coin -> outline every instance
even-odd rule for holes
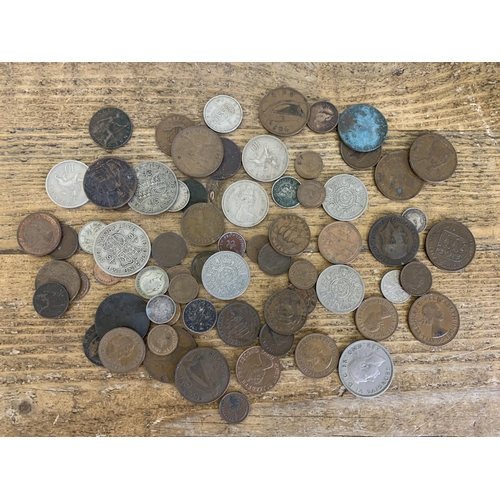
[[[146,313],[149,319],[154,323],[159,324],[163,324],[171,321],[175,314],[176,309],[176,305],[172,298],[166,295],[156,295],[149,300],[146,306]]]
[[[358,257],[362,247],[362,239],[360,234],[354,225],[346,221],[338,221],[325,226],[320,233],[318,237],[318,247],[321,254],[326,260],[334,264],[348,264],[352,262]]]
[[[452,301],[447,297],[441,294],[428,294],[422,296],[415,300],[410,309],[408,316],[408,321],[410,329],[415,338],[426,345],[435,346],[442,346],[454,339],[458,332],[460,325],[460,319],[458,310]]]
[[[162,119],[156,128],[155,135],[156,143],[160,150],[166,154],[171,156],[171,148],[173,140],[178,133],[185,128],[196,125],[191,120],[184,116],[179,114],[171,114]]]
[[[167,273],[170,280],[171,280],[176,276],[179,274],[186,274],[191,275],[191,272],[186,266],[182,265],[177,265],[167,269]]]
[[[211,177],[206,180],[207,201],[215,205],[220,210],[222,210],[222,190],[224,183],[223,181],[215,179]]]
[[[245,240],[242,235],[236,232],[227,232],[220,237],[218,241],[218,251],[232,251],[242,256],[244,255],[246,248],[246,244]]]
[[[347,146],[341,142],[340,147],[341,156],[347,164],[349,166],[355,169],[360,170],[370,169],[376,165],[380,159],[382,154],[382,146],[372,151],[366,152],[359,152],[352,149]]]
[[[189,200],[183,209],[184,211],[192,205],[198,203],[208,203],[208,194],[206,188],[198,181],[194,179],[187,179],[183,182],[187,187],[189,191]]]
[[[401,287],[400,280],[400,270],[393,270],[386,273],[383,277],[381,281],[381,289],[382,293],[386,299],[395,304],[405,303],[411,296]]]
[[[261,249],[265,244],[269,243],[268,235],[256,235],[248,240],[246,250],[247,255],[250,260],[255,263],[258,263],[258,255]]]
[[[378,109],[366,104],[356,104],[345,109],[340,116],[337,129],[342,142],[355,151],[364,152],[369,152],[381,147],[387,135],[388,129],[387,122],[384,116]]]
[[[187,252],[187,246],[185,240],[178,234],[171,232],[165,232],[157,236],[153,242],[152,247],[152,257],[160,266],[171,267],[180,264],[186,256]]]
[[[389,301],[381,297],[371,297],[364,300],[355,312],[355,320],[356,326],[361,334],[367,339],[379,342],[388,338],[395,332],[398,324],[398,314],[394,305]]]
[[[168,322],[167,321],[167,325],[171,326],[175,324],[179,320],[181,313],[181,306],[177,303],[176,302],[176,307],[174,315],[172,319]]]
[[[340,358],[339,365],[339,376],[342,383],[348,391],[360,398],[372,398],[380,395],[388,389],[394,377],[394,364],[392,358],[386,348],[377,342],[369,340],[361,340],[351,344],[345,349]]]
[[[239,171],[241,164],[242,154],[239,148],[232,140],[223,137],[221,139],[224,149],[224,156],[220,166],[215,172],[211,174],[211,178],[217,180],[224,180],[232,177]]]
[[[219,314],[217,321],[217,331],[220,338],[227,344],[234,347],[242,347],[250,345],[256,339],[259,334],[260,324],[260,320],[259,315],[253,306],[245,302],[236,301],[224,307]]]
[[[93,254],[95,239],[100,230],[107,226],[103,222],[97,221],[90,221],[83,226],[80,231],[78,236],[79,244],[83,251],[90,254]]]
[[[55,250],[50,253],[49,256],[57,260],[62,260],[67,259],[73,255],[78,249],[78,235],[75,230],[71,227],[65,224],[61,224],[62,237],[58,245]]]
[[[199,285],[195,278],[189,274],[182,273],[173,278],[170,284],[169,290],[169,294],[175,302],[182,304],[186,304],[193,300],[198,296],[199,290]]]
[[[465,269],[470,263],[474,257],[476,249],[476,245],[474,237],[470,230],[460,222],[452,220],[446,220],[434,225],[429,231],[426,238],[425,245],[426,252],[429,259],[434,265],[440,269],[453,272]]]
[[[93,274],[96,280],[101,284],[109,286],[119,283],[122,279],[120,277],[116,277],[109,274],[102,270],[96,262],[93,269]]]
[[[310,115],[307,124],[310,129],[317,133],[326,133],[334,130],[338,123],[339,115],[337,108],[333,104],[328,101],[318,101],[310,106]]]
[[[306,208],[317,208],[322,205],[326,197],[326,188],[318,181],[313,180],[309,180],[302,183],[298,186],[297,193],[297,198],[300,204]]]
[[[157,295],[164,295],[168,288],[170,280],[166,271],[157,266],[147,266],[138,273],[135,279],[135,287],[140,296],[148,300]]]
[[[205,263],[208,258],[216,253],[215,251],[205,251],[196,255],[193,259],[191,266],[191,271],[192,275],[196,280],[197,282],[201,284],[202,280],[201,276],[203,267]]]
[[[85,193],[89,200],[101,208],[108,209],[116,209],[121,207],[128,203],[134,195],[137,188],[138,182],[136,174],[133,168],[126,162],[118,158],[109,157],[99,159],[92,164],[90,166],[85,173],[83,183]]]
[[[322,205],[327,214],[336,220],[345,221],[350,221],[359,218],[365,211],[368,205],[368,193],[366,187],[360,180],[353,176],[348,174],[340,174],[331,178],[325,183],[326,197]]]
[[[146,350],[144,342],[140,335],[132,329],[123,327],[119,327],[109,331],[101,338],[98,349],[99,358],[105,368],[116,373],[128,373],[138,368],[142,363],[144,359]]]
[[[225,421],[231,424],[240,423],[245,420],[249,412],[249,405],[248,398],[240,392],[230,392],[223,396],[219,404],[219,414]]]
[[[402,216],[409,220],[415,227],[418,233],[423,232],[427,226],[427,218],[424,212],[417,208],[407,208],[402,214]]]
[[[103,366],[99,358],[98,350],[100,339],[96,334],[94,324],[87,330],[83,340],[83,347],[84,353],[88,360],[97,366]]]
[[[293,208],[299,205],[299,202],[297,198],[297,190],[301,183],[295,178],[287,176],[284,176],[274,182],[271,192],[272,197],[276,204],[282,208]]]
[[[414,142],[410,148],[409,157],[409,163],[416,175],[425,181],[433,183],[437,183],[442,182],[452,176],[456,169],[457,165],[457,154],[452,144],[445,138],[438,134],[432,133],[419,136]]]
[[[363,280],[357,271],[350,267],[345,265],[338,264],[328,267],[322,272],[318,278],[316,286],[316,290],[318,298],[323,306],[330,311],[337,314],[345,314],[353,311],[358,308],[363,300],[365,287]]]
[[[337,367],[339,356],[339,351],[336,344],[331,338],[326,335],[317,333],[311,333],[302,338],[297,345],[295,352],[295,361],[299,369],[305,376],[313,378],[324,378],[331,374]]]
[[[49,254],[56,249],[60,242],[62,235],[62,231],[61,226],[57,218],[50,214],[42,212],[37,212],[29,215],[22,220],[17,229],[17,240],[19,245],[23,251],[29,254],[40,256]]]
[[[308,121],[309,115],[309,108],[307,100],[301,93],[294,89],[289,87],[280,87],[269,92],[261,101],[259,107],[259,118],[263,126],[270,132],[279,136],[291,136],[296,134],[302,130]]]
[[[267,135],[261,135],[253,138],[246,144],[243,150],[242,157],[243,168],[249,176],[258,181],[263,182],[270,182],[275,180],[282,176],[287,170],[289,159],[289,154],[286,145],[279,139],[273,136]]]
[[[308,315],[312,313],[316,306],[318,298],[314,287],[307,289],[299,289],[292,285],[289,285],[288,288],[292,290],[302,297],[302,298],[306,304],[307,312]]]
[[[172,353],[176,348],[178,344],[178,335],[176,331],[173,327],[166,325],[158,325],[149,332],[147,338],[147,345],[151,352],[159,356],[164,356]]]
[[[35,279],[35,288],[37,289],[42,285],[46,283],[53,282],[61,284],[66,290],[69,296],[70,303],[78,294],[81,284],[81,279],[78,271],[72,265],[65,261],[60,261],[54,260],[49,262],[40,268]]]
[[[69,296],[64,286],[56,282],[47,282],[37,287],[33,299],[33,306],[36,312],[41,316],[45,318],[52,319],[60,317],[67,309],[69,304]]]
[[[107,149],[114,149],[122,146],[128,142],[132,134],[132,124],[127,114],[118,108],[109,107],[101,109],[94,114],[90,120],[89,129],[90,135],[96,144]]]
[[[269,244],[265,244],[258,253],[258,265],[263,272],[269,275],[275,276],[283,274],[289,270],[291,263],[291,257],[280,254]]]
[[[198,334],[202,334],[207,332],[215,326],[217,318],[217,314],[215,306],[208,300],[201,298],[197,298],[187,304],[183,312],[183,320],[184,324],[189,331]]]
[[[289,269],[288,273],[291,284],[300,289],[307,289],[312,287],[315,285],[318,275],[316,267],[310,262],[305,260],[298,260],[293,263]]]
[[[224,232],[224,218],[219,209],[212,204],[204,203],[198,203],[188,208],[184,213],[181,219],[181,230],[182,234],[186,240],[194,245],[201,246],[207,246],[215,242],[221,237]]]
[[[405,265],[401,271],[400,280],[401,285],[404,290],[411,295],[418,296],[426,294],[430,289],[432,285],[432,274],[425,264],[415,261]]]
[[[242,120],[243,114],[241,106],[237,100],[232,97],[225,95],[217,95],[209,100],[204,107],[203,116],[205,123],[213,130],[218,133],[224,134],[232,132],[238,128]]]
[[[185,208],[188,203],[190,199],[190,192],[188,186],[184,182],[179,180],[178,183],[178,195],[175,201],[171,207],[166,212],[176,212],[180,211]]]
[[[266,322],[271,329],[277,333],[284,335],[291,335],[297,333],[304,325],[307,319],[307,307],[305,301],[295,291],[288,289],[284,289],[273,293],[267,300],[264,307],[264,317]]]
[[[311,151],[300,152],[297,156],[295,160],[295,170],[299,176],[305,179],[314,179],[319,176],[323,169],[323,161],[321,157],[318,153]]]
[[[386,265],[393,266],[398,266],[403,265],[414,259],[419,247],[419,236],[414,225],[405,218],[400,216],[391,215],[382,218],[375,222],[370,230],[368,238],[369,247],[372,254],[378,261]]]
[[[269,208],[269,199],[267,193],[260,185],[253,181],[247,180],[242,180],[231,184],[225,191],[222,198],[222,209],[225,216],[231,223],[240,227],[252,227],[260,223],[267,215]]]
[[[252,393],[259,394],[271,390],[279,381],[281,370],[281,366],[278,358],[267,353],[259,346],[255,346],[247,349],[240,355],[237,361],[235,371],[237,380],[243,388]]]
[[[54,203],[64,208],[76,208],[85,204],[89,201],[83,189],[83,179],[88,167],[84,163],[74,160],[67,160],[57,164],[51,169],[47,175],[45,185],[48,196]]]
[[[81,282],[80,288],[77,294],[74,299],[76,301],[80,300],[84,298],[88,292],[90,288],[90,281],[88,277],[84,272],[80,271],[78,271],[80,276]]]
[[[270,243],[275,250],[285,256],[296,256],[303,252],[309,244],[310,240],[310,230],[308,225],[304,219],[295,215],[283,215],[276,218],[271,224],[269,230],[269,239]]]
[[[293,346],[295,337],[294,335],[282,335],[277,333],[270,329],[268,325],[264,324],[260,331],[259,338],[261,346],[268,354],[275,356],[282,356],[288,353]]]

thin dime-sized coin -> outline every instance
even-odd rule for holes
[[[314,179],[319,176],[323,169],[323,161],[321,157],[318,153],[311,151],[306,151],[298,154],[295,160],[294,166],[296,171],[299,176],[305,179]]]
[[[67,259],[73,255],[78,249],[78,235],[76,231],[70,226],[61,223],[62,236],[59,244],[54,251],[49,254],[50,257],[57,260],[62,260]]]
[[[260,326],[260,320],[259,315],[253,306],[245,302],[241,302],[237,301],[227,305],[221,311],[218,316],[217,323],[217,331],[220,338],[227,344],[234,347],[242,347],[250,345],[256,339],[259,334]]]
[[[284,176],[274,182],[271,192],[272,197],[276,204],[282,208],[293,208],[299,205],[299,202],[297,198],[297,190],[301,183],[295,178],[288,176]]]
[[[416,296],[420,296],[428,293],[432,285],[432,274],[426,265],[420,262],[414,261],[405,265],[401,271],[400,278],[401,285],[404,290],[411,295]]]
[[[181,263],[187,255],[187,246],[185,240],[178,234],[171,232],[165,232],[156,237],[152,244],[152,257],[159,265],[167,267],[172,267]]]
[[[186,266],[182,265],[178,265],[170,268],[166,271],[170,280],[171,280],[176,276],[179,274],[186,274],[191,275],[191,272]]]
[[[147,345],[151,352],[159,356],[164,356],[172,353],[176,348],[178,344],[178,335],[176,330],[170,326],[161,324],[155,327],[148,333],[147,340]]]
[[[76,301],[80,300],[84,298],[88,292],[90,288],[90,281],[87,275],[83,272],[79,270],[79,273],[81,281],[81,285],[79,290],[77,294],[74,299]]]
[[[283,274],[289,270],[291,263],[291,257],[280,254],[267,242],[260,250],[258,254],[258,264],[261,270],[268,275],[275,276]]]
[[[219,180],[224,180],[233,177],[239,170],[241,166],[242,154],[238,146],[230,139],[222,137],[221,139],[224,149],[224,156],[220,166],[211,176],[212,179]]]
[[[269,230],[269,239],[270,243],[275,250],[285,256],[296,256],[303,252],[309,244],[311,235],[309,227],[304,219],[295,215],[283,215],[276,218],[271,224]]]
[[[324,201],[326,197],[326,189],[323,184],[318,181],[314,180],[307,180],[299,185],[297,189],[297,198],[300,204],[306,208],[317,208],[321,206]]]
[[[184,183],[189,190],[189,201],[182,210],[184,211],[192,205],[198,203],[208,203],[208,193],[206,189],[203,184],[195,179],[185,179]]]
[[[294,335],[282,335],[277,333],[270,329],[268,325],[264,324],[260,331],[259,338],[261,347],[269,354],[275,356],[284,356],[292,349],[295,337]]]
[[[415,228],[416,228],[418,233],[423,232],[427,226],[427,218],[424,212],[417,208],[412,207],[405,210],[402,214],[403,218],[404,217],[414,224]]]
[[[237,100],[232,97],[225,95],[217,95],[208,101],[204,107],[203,116],[206,125],[216,132],[223,134],[229,133],[237,129],[241,123],[243,115],[241,106]]]
[[[186,304],[197,298],[199,291],[199,285],[195,278],[189,274],[181,273],[173,278],[169,287],[169,294],[176,303],[182,304]]]
[[[289,154],[286,146],[279,138],[269,135],[261,135],[253,138],[245,145],[242,155],[242,163],[245,170],[249,176],[258,181],[263,182],[270,182],[275,180],[282,176],[287,170],[289,159]]]
[[[114,285],[120,282],[122,278],[113,276],[107,273],[101,269],[97,263],[95,263],[93,269],[93,274],[98,283],[103,285],[110,286]]]
[[[314,287],[307,289],[299,289],[292,285],[289,285],[288,288],[294,291],[299,295],[300,295],[306,304],[307,310],[307,315],[311,314],[314,310],[317,304],[318,297]]]
[[[88,360],[97,366],[103,366],[99,358],[98,350],[100,339],[96,334],[94,325],[92,325],[86,332],[83,339],[83,347],[84,353]]]
[[[146,350],[144,341],[139,334],[132,329],[124,327],[120,327],[108,331],[101,339],[99,343],[98,352],[99,358],[105,368],[116,373],[128,373],[138,368],[142,363],[144,359]]]
[[[277,333],[284,335],[291,335],[297,333],[304,325],[307,319],[307,305],[300,295],[294,291],[289,289],[285,289],[273,293],[267,300],[264,307],[264,317],[266,322],[271,329]]]
[[[310,114],[307,123],[308,127],[313,131],[317,133],[326,133],[334,130],[338,123],[339,118],[339,114],[337,109],[331,102],[322,100],[324,101],[318,101],[310,106]]]
[[[185,128],[196,125],[188,118],[179,114],[171,114],[162,119],[160,123],[156,126],[155,137],[156,143],[160,150],[166,154],[171,156],[171,148],[173,140],[178,133]]]
[[[293,263],[289,269],[288,274],[291,284],[300,289],[308,289],[314,286],[317,280],[318,274],[316,267],[311,262],[304,260],[298,260]]]
[[[322,205],[327,214],[336,220],[345,221],[351,221],[360,217],[365,211],[368,205],[368,193],[366,187],[360,179],[348,174],[340,174],[331,178],[325,183],[326,197]]]
[[[386,299],[395,304],[400,304],[406,302],[410,298],[410,294],[407,293],[402,287],[400,283],[400,270],[393,270],[386,273],[383,277],[381,281],[381,289],[382,293]]]
[[[366,152],[362,152],[356,151],[350,148],[341,142],[340,147],[341,156],[347,164],[349,166],[355,169],[360,170],[364,170],[369,169],[373,167],[377,164],[381,157],[382,153],[382,146],[372,151]]]
[[[172,320],[175,314],[176,308],[176,304],[171,297],[164,295],[158,295],[151,298],[148,302],[146,306],[146,313],[148,317],[153,323],[158,324],[164,324]]]
[[[339,351],[335,342],[328,336],[324,334],[313,333],[307,335],[300,340],[295,350],[295,361],[299,369],[305,376],[313,378],[324,378],[331,374],[337,367],[339,356]]]
[[[205,263],[208,258],[216,253],[215,251],[205,251],[196,255],[193,259],[191,266],[191,273],[198,283],[202,284],[202,270]]]
[[[41,285],[37,288],[33,298],[33,306],[36,312],[41,316],[45,318],[52,319],[60,317],[67,309],[69,305],[69,296],[64,286],[55,282],[49,282]]]
[[[78,270],[69,263],[65,261],[52,260],[40,268],[35,279],[35,289],[46,283],[53,282],[61,284],[66,290],[69,296],[70,302],[74,300],[80,290],[81,280]]]
[[[218,242],[218,251],[232,251],[242,256],[243,256],[246,250],[246,244],[245,240],[242,235],[236,232],[228,232],[223,234],[220,238]]]
[[[244,389],[252,393],[259,394],[270,390],[278,383],[281,372],[281,366],[278,358],[269,354],[259,346],[255,346],[247,349],[241,354],[237,361],[235,371],[237,380]]]
[[[318,247],[321,254],[325,259],[334,264],[348,264],[352,262],[358,257],[362,247],[362,239],[360,233],[354,225],[346,221],[336,221],[324,227],[318,237]]]
[[[355,312],[355,320],[356,326],[361,334],[367,339],[379,342],[388,338],[395,332],[398,324],[398,314],[394,305],[389,301],[382,297],[371,297],[364,300]]]
[[[189,331],[196,334],[202,334],[207,332],[215,326],[217,318],[217,314],[215,306],[208,300],[201,298],[197,298],[187,304],[183,312],[183,320],[184,324]]]
[[[447,297],[441,294],[428,294],[420,297],[412,304],[408,316],[408,321],[410,329],[415,338],[426,345],[435,346],[441,346],[446,344],[453,340],[457,334],[460,326],[460,319],[458,310],[452,301]]]
[[[246,250],[247,255],[250,260],[255,263],[258,263],[258,256],[261,249],[264,245],[269,243],[268,235],[256,235],[250,238],[247,243]]]
[[[49,254],[56,249],[60,242],[62,235],[61,225],[56,217],[50,214],[42,212],[37,212],[29,215],[22,220],[18,227],[17,234],[17,241],[22,250],[29,254],[40,256]]]
[[[225,421],[231,424],[240,423],[245,420],[249,413],[250,406],[247,397],[240,392],[230,392],[223,396],[219,404],[219,414]]]
[[[224,217],[222,213],[217,207],[212,204],[204,203],[198,203],[188,208],[184,213],[181,219],[181,231],[183,236],[186,240],[194,245],[201,246],[207,246],[217,241],[221,237],[224,232]]]
[[[263,187],[253,181],[247,180],[242,180],[231,184],[225,191],[222,198],[222,209],[225,216],[231,223],[240,227],[252,227],[260,223],[267,215],[269,208],[269,199],[267,194]]]
[[[78,236],[79,244],[83,251],[90,254],[93,254],[95,239],[97,235],[106,225],[105,223],[98,221],[91,221],[82,226]]]
[[[135,282],[135,287],[140,296],[148,300],[157,295],[164,295],[168,289],[170,281],[167,272],[158,266],[147,266],[140,271],[136,277]]]
[[[127,114],[118,108],[110,107],[101,109],[94,114],[91,119],[89,125],[89,133],[95,143],[104,148],[109,149],[115,149],[122,146],[128,142],[132,134],[132,124]]]
[[[76,208],[81,206],[89,201],[83,189],[83,181],[85,173],[89,167],[83,163],[76,160],[66,160],[55,165],[49,172],[47,176],[45,185],[48,196],[54,203],[64,208]]]
[[[178,189],[179,189],[177,197],[173,204],[166,212],[177,212],[183,210],[189,202],[190,198],[190,192],[188,186],[184,182],[179,180],[178,183]]]

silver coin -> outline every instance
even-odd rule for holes
[[[134,167],[138,182],[137,188],[133,197],[128,203],[130,207],[137,212],[144,215],[156,215],[164,212],[172,206],[177,198],[179,190],[177,177],[171,169],[166,165],[160,162],[152,161],[145,161]]]
[[[337,314],[345,314],[353,311],[358,308],[364,298],[364,281],[357,271],[346,265],[339,264],[330,266],[323,271],[317,279],[316,290],[318,298],[324,307],[330,311]]]
[[[364,213],[368,205],[368,193],[365,185],[357,178],[348,174],[342,174],[332,177],[325,183],[326,195],[323,205],[324,210],[333,218],[340,221],[350,221],[358,218]]]
[[[55,165],[49,172],[46,178],[46,190],[49,197],[53,202],[62,207],[67,208],[76,208],[86,204],[89,200],[84,191],[83,186],[83,179],[88,167],[82,162],[75,160],[66,160]]]
[[[260,223],[267,215],[269,208],[269,199],[267,194],[263,187],[253,181],[247,180],[241,180],[230,185],[225,191],[222,198],[222,210],[226,218],[232,223],[240,227],[252,227]]]
[[[289,157],[288,149],[280,139],[270,135],[260,135],[252,139],[245,145],[242,155],[242,163],[245,170],[249,176],[258,181],[265,182],[270,182],[276,180],[284,174],[288,167]]]
[[[130,276],[139,272],[147,263],[150,257],[151,251],[151,244],[148,236],[144,230],[139,226],[133,223],[124,221],[110,223],[97,234],[94,245],[94,258],[98,266],[104,271],[112,276],[119,277],[123,277]]]
[[[159,324],[164,324],[170,321],[174,317],[176,310],[176,304],[171,297],[164,295],[158,295],[151,298],[148,302],[146,306],[146,314],[150,320],[154,323]]]
[[[234,252],[226,251],[216,253],[207,259],[202,270],[202,282],[205,289],[209,293],[214,297],[221,300],[231,300],[238,297],[244,293],[250,284],[250,269],[244,258]]]
[[[381,289],[382,293],[386,299],[395,304],[405,303],[410,297],[410,296],[402,287],[400,283],[400,270],[393,270],[386,273],[383,277],[381,281]]]
[[[380,395],[388,389],[394,377],[394,364],[391,356],[387,350],[379,343],[369,340],[362,340],[353,343],[346,348],[340,357],[338,370],[340,379],[347,390],[356,396],[362,398],[372,398]]]
[[[190,199],[190,193],[189,189],[184,182],[179,180],[178,183],[178,194],[174,202],[167,211],[170,212],[177,212],[183,209],[188,203]]]
[[[301,183],[296,179],[290,176],[283,176],[274,182],[271,191],[273,201],[281,208],[294,208],[300,204],[297,197],[297,190]]]
[[[95,239],[97,235],[106,225],[105,223],[98,221],[90,221],[83,226],[80,231],[78,236],[80,248],[87,253],[93,254],[94,245]]]
[[[224,134],[229,133],[237,129],[241,123],[243,115],[241,106],[237,100],[227,95],[218,95],[209,100],[206,104],[204,110],[203,115],[206,125],[216,132]]]
[[[161,295],[165,294],[169,286],[169,278],[167,272],[158,266],[147,266],[140,271],[135,280],[135,287],[140,296],[148,300],[157,295]]]
[[[411,222],[415,227],[418,233],[423,232],[427,226],[427,218],[424,212],[417,208],[412,207],[404,211],[402,215],[404,217]]]

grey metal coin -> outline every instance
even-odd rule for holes
[[[64,208],[76,208],[86,204],[89,200],[83,188],[83,179],[88,166],[81,162],[76,160],[66,160],[55,165],[49,172],[47,176],[45,185],[48,196],[56,204]]]
[[[216,298],[222,300],[231,300],[237,298],[245,292],[250,283],[250,269],[244,258],[234,252],[226,251],[216,253],[207,259],[202,270],[202,283],[207,292]]]
[[[190,198],[190,193],[189,189],[184,182],[179,180],[178,183],[178,194],[173,204],[166,210],[169,212],[176,212],[180,211],[186,207],[189,202]]]
[[[283,176],[274,182],[271,192],[272,197],[276,204],[282,208],[293,208],[299,205],[299,201],[297,197],[297,190],[301,183],[295,178],[288,176]]]
[[[135,282],[135,287],[140,296],[148,300],[157,295],[161,295],[165,294],[169,286],[169,277],[166,271],[157,266],[147,266],[140,271],[136,277]]]
[[[260,223],[267,215],[269,208],[269,199],[267,194],[263,187],[253,181],[247,180],[242,180],[234,183],[229,186],[224,193],[222,199],[222,210],[226,218],[232,223],[240,227],[252,227]]]
[[[386,299],[395,304],[405,303],[410,297],[410,296],[402,287],[400,283],[400,270],[393,270],[386,273],[383,277],[381,281],[381,289],[382,293]]]
[[[359,273],[349,266],[340,264],[328,267],[319,275],[316,285],[316,290],[318,298],[324,307],[330,311],[337,314],[345,314],[353,311],[358,308],[364,298],[364,292],[365,288],[363,280]]]
[[[413,223],[418,233],[423,232],[427,226],[427,218],[424,212],[417,208],[412,207],[405,210],[402,214],[406,219]]]
[[[257,181],[266,182],[274,181],[283,175],[287,169],[289,160],[289,154],[286,146],[279,138],[269,135],[260,135],[250,140],[244,148],[242,155],[242,160],[243,166],[248,175]]]
[[[118,221],[108,225],[99,232],[95,240],[94,247],[94,258],[98,266],[105,272],[112,276],[119,277],[123,277],[130,276],[139,272],[147,263],[150,257],[151,251],[151,244],[148,236],[144,230],[139,226],[133,223],[125,221]]]
[[[146,314],[150,320],[154,323],[159,324],[163,324],[167,323],[174,317],[176,310],[176,304],[171,297],[164,295],[156,295],[149,300],[146,306]]]
[[[243,115],[241,106],[237,100],[227,95],[218,95],[209,100],[204,107],[203,115],[206,125],[216,132],[222,134],[229,133],[237,129],[241,123]]]
[[[144,215],[156,215],[164,212],[172,206],[177,198],[179,189],[177,177],[171,169],[166,165],[160,162],[152,161],[145,161],[134,167],[138,181],[138,185],[134,195],[128,204],[135,211]]]
[[[344,351],[340,357],[338,370],[340,379],[347,390],[356,396],[362,398],[372,398],[380,395],[388,389],[393,379],[394,373],[394,364],[391,355],[380,343],[369,340],[361,340],[349,345]]]
[[[365,185],[357,178],[348,174],[341,174],[333,177],[328,180],[325,185],[326,193],[326,198],[322,205],[324,209],[332,218],[342,221],[350,221],[358,218],[364,213],[368,205],[368,193]]]
[[[90,221],[83,226],[80,231],[78,236],[79,244],[83,251],[90,254],[93,254],[94,245],[95,239],[97,235],[106,225],[105,223],[98,221]]]

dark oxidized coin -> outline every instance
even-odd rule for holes
[[[351,167],[355,169],[362,170],[369,169],[373,167],[377,164],[381,157],[382,153],[382,146],[372,151],[368,152],[359,152],[352,149],[347,146],[341,142],[340,149],[341,155],[345,162]]]
[[[238,359],[235,370],[237,380],[242,386],[246,390],[253,393],[262,393],[270,390],[276,385],[280,378],[281,368],[280,362],[277,357],[271,355],[266,352],[259,346],[255,346],[249,348],[242,353]]]
[[[69,296],[70,301],[73,301],[80,289],[81,283],[80,273],[68,262],[55,260],[47,263],[39,270],[35,280],[35,288],[37,289],[42,285],[49,282],[54,282],[63,285]]]
[[[53,282],[49,282],[43,284],[37,288],[33,298],[33,305],[36,312],[42,317],[51,319],[60,317],[67,309],[69,304],[69,297],[67,292],[63,285]]]
[[[267,353],[276,356],[282,356],[288,353],[293,346],[295,337],[294,335],[281,335],[271,330],[266,323],[260,330],[259,338],[261,346]]]
[[[323,161],[321,157],[318,153],[311,151],[306,151],[299,153],[295,160],[295,169],[298,175],[305,179],[313,179],[317,178],[322,171],[323,167]]]
[[[326,189],[323,184],[318,181],[314,180],[309,180],[302,183],[298,186],[297,193],[297,198],[299,202],[303,207],[308,208],[317,208],[321,206],[324,201],[326,197]]]
[[[300,295],[306,304],[308,316],[316,308],[318,298],[314,287],[307,289],[299,289],[292,285],[289,285],[289,289],[294,291]]]
[[[283,176],[274,182],[271,192],[272,196],[275,203],[282,208],[293,208],[299,205],[299,202],[297,198],[297,190],[301,183],[295,178],[287,176]]]
[[[283,215],[276,218],[271,224],[269,230],[269,239],[270,243],[275,250],[283,255],[290,256],[296,256],[303,252],[309,244],[310,240],[310,230],[308,225],[304,219],[295,215]]]
[[[240,169],[242,156],[240,149],[232,140],[225,138],[221,138],[224,149],[224,156],[221,164],[217,170],[211,175],[212,178],[218,180],[224,180],[233,177],[238,171]]]
[[[172,267],[181,263],[187,255],[187,246],[185,240],[178,234],[171,232],[165,232],[156,237],[152,244],[152,257],[159,265],[167,267]]]
[[[227,232],[221,236],[218,242],[218,251],[232,251],[242,256],[244,255],[246,248],[246,244],[245,240],[242,235],[236,232]]]
[[[95,329],[95,325],[92,325],[87,331],[83,339],[83,348],[85,355],[89,361],[98,366],[103,366],[99,358],[98,350],[100,339],[96,334]]]
[[[198,203],[188,208],[184,213],[181,219],[181,231],[184,238],[194,245],[201,246],[207,246],[217,241],[221,237],[224,232],[224,218],[223,214],[215,205],[206,203]]]
[[[217,331],[221,339],[227,344],[234,347],[242,347],[250,345],[259,335],[260,321],[259,315],[253,306],[244,302],[234,302],[224,307],[219,314],[217,321]]]
[[[400,278],[401,285],[404,290],[411,295],[418,296],[426,294],[430,289],[432,285],[432,274],[425,264],[414,261],[416,262],[411,262],[405,265],[401,271]]]
[[[27,253],[38,256],[47,255],[57,248],[62,236],[61,226],[57,218],[48,213],[38,212],[29,215],[22,220],[18,227],[17,234],[17,240],[20,247]]]
[[[231,392],[224,395],[219,404],[219,414],[226,422],[235,424],[236,423],[240,423],[247,418],[249,411],[249,405],[248,398],[243,394],[239,392]]]
[[[132,134],[132,124],[127,114],[120,109],[119,108],[104,108],[96,112],[91,119],[89,126],[89,132],[93,140],[100,146],[107,149],[114,149],[123,146],[130,138]]]
[[[99,159],[90,166],[85,173],[83,182],[85,194],[96,205],[105,209],[116,209],[121,207],[129,202],[135,194],[137,188],[138,182],[136,174],[133,168],[126,162],[118,158],[109,157]]]
[[[291,257],[286,256],[279,253],[268,243],[260,249],[258,256],[258,265],[264,273],[274,276],[281,275],[289,270],[291,263]]]
[[[198,283],[202,283],[201,273],[206,260],[217,252],[213,251],[204,251],[194,256],[191,266],[191,273]]]
[[[297,333],[304,325],[307,319],[307,305],[300,295],[294,291],[289,289],[280,290],[272,294],[267,300],[264,307],[264,317],[266,322],[271,329],[277,333],[284,335],[291,335]]]
[[[307,335],[301,339],[297,345],[295,352],[295,360],[298,368],[305,376],[313,378],[322,378],[328,376],[337,368],[339,357],[339,351],[335,342],[327,335],[317,333],[313,333]]]
[[[78,271],[80,276],[81,281],[81,285],[79,290],[77,294],[74,299],[76,301],[80,300],[84,298],[88,292],[90,288],[90,281],[88,277],[84,272],[80,271]]]
[[[187,179],[182,182],[188,187],[190,194],[189,200],[185,207],[182,210],[184,211],[192,205],[198,203],[208,203],[208,194],[206,188],[198,181],[194,179]]]
[[[327,101],[319,101],[311,105],[309,118],[307,124],[312,131],[319,133],[326,133],[334,130],[337,125],[339,118],[339,114],[337,108],[331,103]]]
[[[155,135],[156,143],[160,150],[166,154],[171,156],[171,148],[173,140],[178,133],[185,128],[190,127],[195,125],[192,121],[183,115],[175,114],[171,114],[162,119],[156,129]]]
[[[62,236],[59,244],[54,251],[49,254],[50,257],[57,260],[62,260],[67,259],[73,255],[77,250],[79,245],[78,240],[78,235],[76,231],[70,226],[61,223]]]
[[[358,329],[363,336],[368,339],[379,342],[388,338],[395,332],[398,324],[398,314],[394,305],[389,301],[382,297],[371,297],[364,300],[356,311],[355,316],[355,322]]]
[[[198,298],[187,304],[183,312],[183,318],[184,324],[189,331],[193,333],[200,334],[206,333],[214,327],[216,323],[217,317],[216,309],[212,302],[202,298]]]
[[[246,250],[247,255],[250,260],[255,263],[258,263],[258,255],[260,251],[265,244],[269,243],[268,235],[256,235],[248,240]]]

